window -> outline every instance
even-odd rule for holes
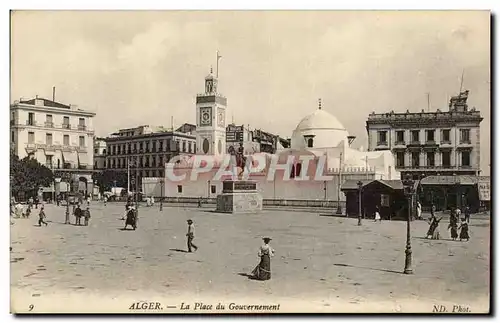
[[[177,191],[178,193],[182,193],[182,189],[183,191],[182,186],[183,185],[177,185]]]
[[[52,160],[53,156],[51,155],[47,155],[46,158],[46,167],[52,168]]]
[[[79,126],[85,126],[85,118],[79,118]]]
[[[69,118],[68,116],[64,116],[63,119],[63,128],[68,129],[70,129],[70,125]]]
[[[51,133],[47,133],[46,136],[46,144],[48,145],[52,145],[52,135]]]
[[[14,142],[15,140],[15,132],[13,131],[11,131],[11,142]]]
[[[404,167],[405,165],[405,153],[403,152],[397,152],[396,155],[396,166],[399,167]]]
[[[470,143],[470,129],[461,129],[460,132],[460,142],[463,143]]]
[[[166,148],[165,148],[168,152],[170,149],[170,140],[167,140],[166,143]]]
[[[417,130],[413,130],[412,132],[411,130],[412,138],[412,143],[419,143],[420,141],[419,136],[419,132],[421,131]]]
[[[32,143],[31,144],[35,142],[35,133],[33,132],[28,132],[28,143]]]
[[[106,160],[104,160],[103,167],[106,168]]]
[[[103,149],[103,155],[107,154],[106,153],[106,149]]]
[[[98,155],[96,154],[98,154],[98,150],[96,147],[94,150],[94,154]]]
[[[310,137],[307,141],[307,146],[308,148],[312,148],[313,146],[313,139],[311,138]]]
[[[160,167],[164,167],[163,156],[159,156],[159,165]]]
[[[430,167],[434,167],[435,165],[435,153],[433,152],[427,152],[427,166]]]
[[[15,112],[12,112],[11,115],[11,123],[13,124],[15,120]]]
[[[188,152],[191,153],[192,151],[192,143],[190,142],[188,142]]]
[[[156,152],[156,141],[153,141],[152,144],[152,152]]]
[[[53,127],[53,116],[49,114],[46,115],[46,119],[45,126],[48,127]]]
[[[163,150],[163,140],[160,140],[159,143],[159,151],[162,152]]]
[[[193,152],[196,152],[196,143],[193,143]]]
[[[468,151],[463,151],[461,154],[461,165],[467,167],[471,166],[470,159],[470,152]]]
[[[145,151],[148,152],[149,152],[149,141],[146,141],[145,144]]]
[[[186,152],[186,143],[184,140],[182,143],[182,152]]]
[[[97,161],[95,161],[94,164],[94,168],[97,169],[98,168],[97,164]]]
[[[443,151],[442,154],[442,166],[446,167],[450,167],[451,165],[451,153],[448,151]]]
[[[387,131],[378,131],[378,140],[377,145],[387,145]]]
[[[68,146],[70,145],[69,135],[64,135],[63,138],[63,145]]]
[[[31,126],[35,125],[35,118],[34,113],[29,113],[28,116],[28,125],[32,125]]]
[[[79,136],[79,146],[81,147],[85,147],[85,137],[83,136]]]
[[[412,167],[414,168],[418,168],[419,166],[419,158],[420,153],[418,152],[412,152],[411,157],[412,155]]]
[[[149,156],[146,156],[145,159],[145,163],[144,161],[145,167],[149,167]]]
[[[156,167],[156,160],[155,156],[152,156],[151,159],[151,165],[152,167]]]
[[[404,144],[404,131],[396,131],[396,143],[400,144]]]
[[[139,145],[139,150],[142,151],[143,151],[143,142],[140,142]]]
[[[117,147],[117,154],[120,155],[121,153],[121,147],[119,144]]]
[[[211,193],[214,194],[216,193],[216,186],[215,185],[211,185]]]
[[[163,176],[163,171],[161,170],[158,171],[159,177],[163,177],[164,175]]]
[[[443,129],[442,132],[442,138],[441,142],[445,142],[449,143],[451,142],[450,137],[450,129]]]
[[[425,141],[430,142],[434,142],[435,140],[434,138],[435,130],[427,130],[426,132],[427,136],[427,140]]]

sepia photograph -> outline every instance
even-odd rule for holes
[[[10,10],[10,140],[10,313],[15,314],[217,314],[364,313],[491,314],[491,172],[492,132],[491,43],[492,13],[487,10],[390,11],[282,10],[177,10]]]

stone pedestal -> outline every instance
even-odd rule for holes
[[[217,196],[217,205],[216,212],[237,214],[246,213],[256,213],[262,211],[263,199],[261,195],[257,190],[257,183],[253,181],[235,180],[228,180],[223,182],[223,193]]]

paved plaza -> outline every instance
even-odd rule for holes
[[[375,222],[367,220],[358,228],[357,220],[327,216],[311,211],[266,210],[256,215],[217,214],[206,208],[164,206],[162,213],[157,206],[140,208],[138,230],[122,231],[124,221],[120,220],[124,212],[123,203],[107,204],[93,202],[90,207],[92,215],[89,227],[63,224],[65,207],[46,206],[49,226],[37,227],[38,210],[28,219],[15,219],[11,229],[11,274],[12,312],[28,312],[31,304],[34,312],[128,312],[132,303],[142,301],[161,302],[161,312],[192,312],[193,306],[188,310],[181,309],[181,305],[198,303],[213,304],[212,312],[217,304],[280,304],[280,312],[306,311],[341,312],[432,312],[434,306],[444,306],[450,313],[455,305],[475,312],[486,312],[489,307],[489,265],[490,223],[487,215],[472,217],[470,242],[451,241],[446,230],[448,223],[443,220],[440,227],[444,239],[437,241],[423,239],[429,225],[423,221],[412,221],[413,276],[401,274],[404,267],[406,231],[406,222]],[[263,282],[246,278],[258,262],[257,252],[263,236],[271,236],[276,255],[272,260],[272,280]],[[186,221],[193,218],[196,228],[195,244],[200,247],[196,253],[186,253]]]

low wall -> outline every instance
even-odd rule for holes
[[[263,206],[276,206],[299,207],[306,207],[329,208],[336,208],[338,204],[338,201],[330,200],[316,200],[294,199],[263,199]],[[194,197],[164,197],[163,202],[166,203],[191,204],[197,204],[200,198]],[[202,198],[202,204],[211,204],[216,205],[216,198]],[[340,204],[343,209],[345,208],[345,201],[340,201]],[[160,200],[160,197],[155,197],[155,201],[157,204]]]

